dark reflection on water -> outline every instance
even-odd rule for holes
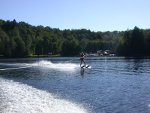
[[[80,71],[80,73],[83,79],[84,76],[84,73],[85,69],[81,68]]]
[[[87,109],[91,109],[92,113],[150,113],[150,106],[149,108],[150,100],[150,59],[127,59],[115,57],[101,57],[103,58],[90,57],[85,61],[93,67],[90,69],[81,69],[78,67],[73,70],[69,71],[65,70],[61,70],[54,68],[46,68],[38,66],[34,66],[24,69],[0,71],[0,76],[9,79],[29,85],[42,90],[45,90],[51,93],[59,95],[61,98],[69,100],[83,104]],[[79,65],[78,58],[50,58],[45,60],[55,63],[68,63]],[[22,62],[20,63],[32,63],[36,61],[38,62],[44,59],[25,59],[23,61],[18,59],[16,63]],[[6,68],[8,65],[0,65],[1,68]],[[2,63],[10,63],[6,60],[3,60]],[[14,59],[12,64],[16,64]]]

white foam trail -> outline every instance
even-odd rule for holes
[[[39,90],[28,85],[17,82],[15,82],[11,80],[7,80],[3,78],[0,78],[0,113],[87,113],[87,109],[86,111],[82,106],[59,98],[45,91]]]
[[[5,66],[10,66],[12,67],[5,68],[1,68],[0,71],[9,70],[14,70],[27,68],[32,67],[32,65],[25,63],[0,63],[0,65]]]
[[[66,71],[70,71],[76,69],[78,66],[79,68],[79,65],[71,63],[52,63],[51,61],[47,61],[43,60],[44,61],[35,62],[37,63],[27,63],[29,64],[25,63],[17,63],[13,64],[12,62],[12,64],[8,63],[0,63],[0,65],[9,66],[16,66],[14,67],[8,68],[4,68],[0,69],[1,70],[13,70],[27,68],[36,66],[37,67],[48,68],[61,70]]]
[[[38,66],[46,68],[50,68],[55,69],[63,70],[67,71],[77,69],[75,68],[79,67],[79,65],[71,63],[53,63],[49,61],[40,61],[31,65],[36,66]]]
[[[1,71],[6,70],[14,70],[27,68],[31,67],[33,66],[23,66],[25,67],[21,67],[11,68],[6,68],[0,69]]]

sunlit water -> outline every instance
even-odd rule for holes
[[[150,113],[150,59],[134,59],[132,58],[128,59],[116,57],[90,57],[86,59],[87,64],[91,67],[87,69],[82,69],[79,67],[80,63],[78,58],[69,57],[64,58],[60,58],[45,58],[23,59],[6,59],[0,60],[0,113]]]

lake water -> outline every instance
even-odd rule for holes
[[[86,63],[90,65],[91,67],[87,69],[81,69],[79,66],[79,58],[75,57],[60,57],[56,58],[40,58],[18,59],[1,59],[0,62],[0,113],[150,113],[150,59],[134,59],[132,58],[128,59],[121,57],[90,57],[86,59]]]

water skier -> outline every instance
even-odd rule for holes
[[[83,63],[84,63],[84,66],[86,66],[86,64],[84,60],[85,55],[82,51],[82,53],[80,53],[80,68]]]

